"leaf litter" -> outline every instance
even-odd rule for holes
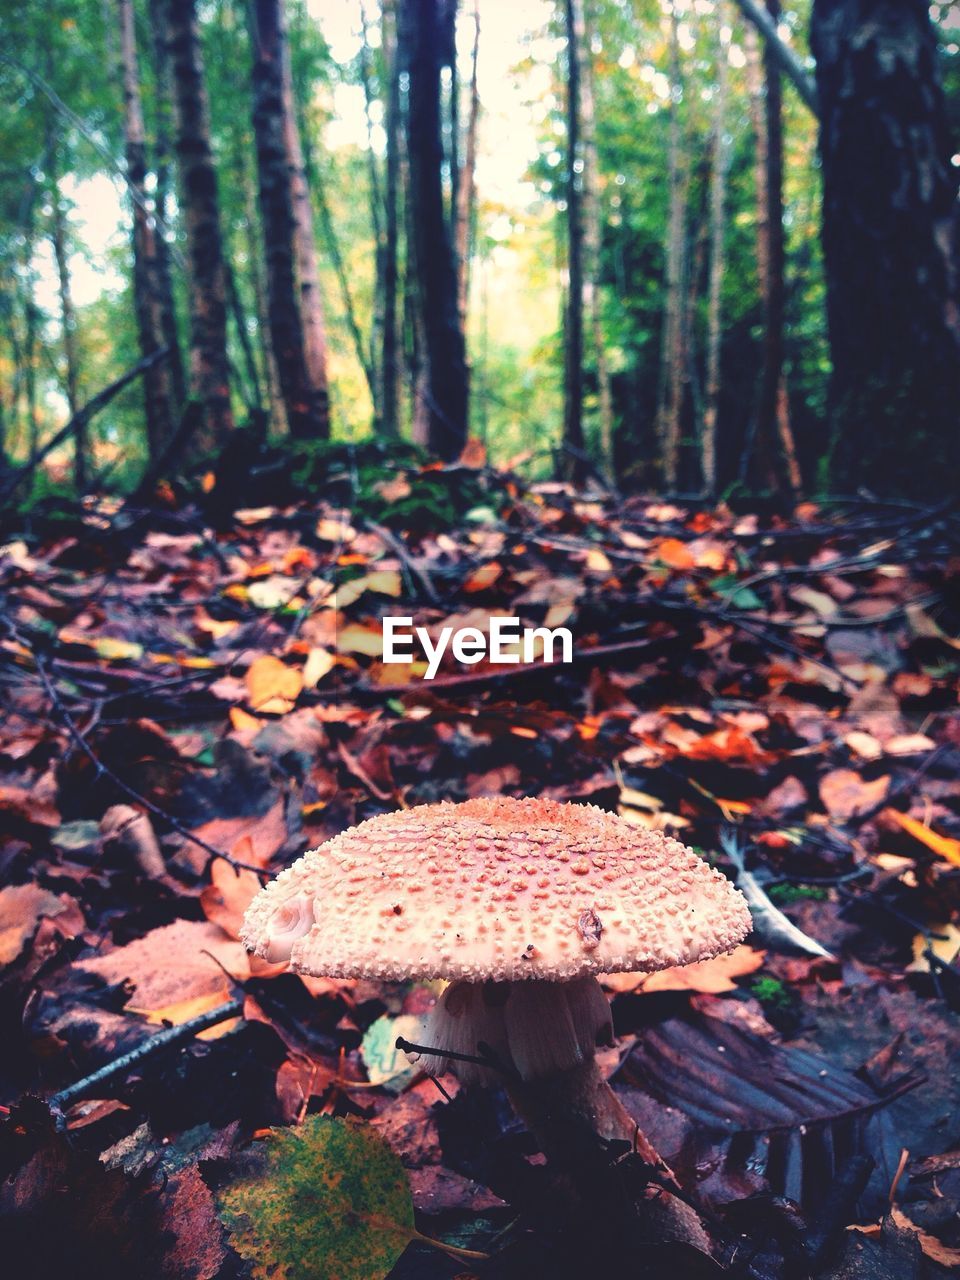
[[[36,527],[0,546],[2,722],[0,726],[0,1172],[5,1251],[30,1257],[36,1275],[132,1274],[224,1277],[254,1274],[408,1276],[567,1274],[562,1221],[541,1206],[549,1179],[496,1089],[478,1099],[422,1081],[391,1048],[437,996],[433,988],[297,978],[246,956],[236,941],[239,917],[263,878],[346,826],[394,807],[501,792],[597,803],[640,825],[677,833],[732,876],[744,875],[792,931],[765,929],[731,957],[645,980],[625,974],[609,983],[620,1047],[611,1066],[614,1087],[719,1225],[731,1274],[788,1277],[799,1265],[822,1276],[940,1275],[960,1250],[960,1085],[948,1065],[960,1058],[960,984],[954,943],[960,906],[960,624],[957,522],[943,512],[855,503],[768,518],[627,499],[615,503],[476,469],[469,474],[477,521],[444,506],[445,472],[399,468],[374,518],[346,504],[263,506],[211,524],[191,505],[126,521],[93,506],[71,526]],[[434,681],[424,682],[424,653],[402,668],[384,665],[379,622],[389,612],[430,630],[516,615],[527,625],[571,626],[577,641],[572,665],[459,666],[448,652]],[[414,1222],[430,1237],[494,1255],[457,1263],[412,1238]],[[295,1201],[297,1222],[327,1223],[308,1239],[275,1226]],[[186,1027],[176,1050],[151,1047],[166,1026]],[[144,1051],[122,1072],[95,1077],[128,1053]],[[61,1113],[50,1100],[91,1078]],[[129,1167],[109,1154],[131,1145],[142,1153]],[[735,832],[737,856],[724,853],[723,833]]]

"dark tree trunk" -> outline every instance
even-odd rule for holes
[[[833,371],[831,400],[834,447],[832,479],[838,484],[920,496],[942,492],[945,476],[956,476],[960,414],[960,224],[957,201],[958,173],[949,160],[956,149],[949,138],[934,35],[925,0],[814,0],[811,32],[821,113],[820,148],[824,184],[823,237]]]
[[[400,428],[398,406],[399,360],[398,320],[399,241],[400,101],[400,65],[396,10],[392,0],[385,0],[383,8],[382,42],[387,80],[387,95],[385,121],[386,141],[384,192],[384,238],[382,268],[382,346],[380,367],[379,420],[382,433],[387,437],[398,437]]]
[[[259,199],[266,257],[269,317],[271,336],[291,434],[303,438],[323,438],[329,431],[325,388],[313,387],[307,369],[304,334],[297,283],[295,237],[296,229],[285,115],[283,40],[279,0],[255,0],[251,10],[253,57],[253,119],[259,175]]]
[[[426,371],[424,391],[428,421],[427,442],[429,449],[445,460],[453,460],[460,455],[467,439],[468,374],[464,339],[458,312],[456,260],[443,198],[442,179],[443,152],[440,105],[441,68],[447,45],[441,0],[404,0],[410,83],[407,122],[407,149],[410,174],[411,225],[414,233],[419,310],[423,334]]]
[[[194,0],[166,0],[168,43],[174,86],[176,118],[176,146],[181,176],[181,196],[188,251],[190,287],[191,396],[202,406],[204,428],[193,437],[196,453],[208,453],[224,445],[234,425],[230,399],[227,342],[226,280],[216,173],[210,144],[209,113]]]
[[[582,480],[585,472],[582,415],[583,389],[583,268],[582,157],[580,143],[580,51],[576,34],[583,25],[577,14],[577,6],[583,0],[565,0],[565,15],[567,50],[567,143],[566,176],[568,280],[564,330],[564,348],[565,356],[563,445],[565,450],[563,473],[571,479]]]
[[[166,238],[166,228],[169,223],[172,176],[172,151],[173,109],[170,65],[162,12],[163,0],[148,0],[152,42],[152,55],[155,89],[154,108],[156,121],[153,145],[153,164],[156,181],[154,204],[157,224],[155,234],[157,277],[163,341],[169,352],[166,361],[172,387],[174,408],[177,415],[182,411],[187,395],[171,270],[171,253]]]
[[[138,64],[133,0],[118,0],[118,8],[123,91],[125,152],[128,183],[132,200],[133,230],[133,295],[140,353],[146,359],[165,344],[157,243],[160,234],[149,207],[146,185],[147,158]],[[149,459],[154,462],[161,456],[173,434],[177,410],[169,364],[160,360],[149,368],[143,378],[144,401]]]

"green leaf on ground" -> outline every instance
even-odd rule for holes
[[[387,1275],[404,1250],[414,1229],[413,1203],[407,1177],[399,1158],[372,1129],[355,1121],[312,1115],[298,1129],[275,1129],[246,1153],[238,1178],[219,1191],[218,1210],[235,1250],[252,1265],[253,1280],[377,1280]]]

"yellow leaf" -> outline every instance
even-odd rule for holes
[[[381,657],[383,652],[383,637],[380,629],[359,624],[352,624],[339,631],[337,637],[337,648],[340,653],[358,653],[372,657]]]
[[[598,548],[593,548],[588,551],[585,562],[586,567],[589,571],[599,573],[608,573],[612,571],[612,563],[606,554]]]
[[[492,561],[478,567],[465,581],[463,587],[465,592],[474,593],[481,591],[491,586],[499,577],[502,571],[502,567],[498,561]]]
[[[283,714],[291,710],[303,686],[303,677],[301,672],[294,668],[286,666],[281,660],[271,655],[262,655],[251,664],[246,673],[246,682],[251,708],[256,711],[278,714]]]
[[[226,1002],[229,996],[225,985],[223,990],[210,992],[157,1009],[145,1009],[128,1006],[128,1010],[143,1017],[151,1024],[176,1026],[207,1012]],[[236,1027],[241,1019],[234,1018],[197,1033],[197,1038],[211,1040],[224,1035]]]
[[[232,726],[236,730],[257,730],[264,726],[264,721],[250,714],[246,711],[239,707],[230,707],[229,716]]]
[[[922,843],[938,856],[956,866],[960,866],[960,840],[940,835],[910,816],[889,808],[883,815],[890,818],[916,839]]]
[[[242,584],[236,583],[224,588],[223,595],[239,601],[246,602],[248,598],[248,589]]]
[[[333,654],[321,647],[314,647],[310,651],[303,669],[303,683],[305,688],[314,688],[335,666],[336,660]]]

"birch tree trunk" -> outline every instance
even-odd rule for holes
[[[680,107],[684,89],[680,58],[679,25],[675,4],[671,2],[669,14],[669,58],[670,104],[668,171],[669,205],[666,265],[666,296],[661,348],[660,384],[657,429],[664,483],[667,490],[675,490],[678,484],[683,390],[686,359],[684,336],[684,312],[686,292],[686,215],[690,172],[683,156],[683,131]]]
[[[210,143],[209,115],[203,65],[194,0],[165,0],[169,50],[173,76],[176,120],[176,148],[180,168],[182,204],[188,252],[190,295],[190,369],[191,395],[201,406],[204,424],[194,439],[194,451],[200,455],[212,453],[225,443],[234,425],[230,398],[226,319],[226,286],[217,181]]]
[[[564,330],[565,369],[563,442],[565,453],[562,469],[564,476],[576,482],[582,481],[585,474],[584,443],[582,416],[583,390],[583,352],[584,244],[582,194],[583,160],[580,135],[581,113],[581,49],[578,34],[584,32],[580,6],[583,0],[565,0],[565,24],[567,44],[567,103],[566,208],[568,281]]]
[[[147,157],[139,72],[133,0],[118,0],[120,57],[122,73],[126,170],[132,198],[133,293],[140,354],[147,358],[165,344],[157,248],[158,233],[146,187]],[[168,362],[161,360],[150,367],[142,377],[149,457],[154,462],[160,457],[172,437],[177,417],[171,373]]]
[[[715,497],[717,490],[717,425],[721,378],[722,322],[722,293],[725,271],[726,191],[729,156],[727,133],[727,103],[729,79],[729,28],[725,25],[729,18],[724,1],[719,0],[715,17],[717,41],[716,62],[717,68],[713,106],[713,131],[710,188],[709,234],[710,238],[710,268],[708,292],[706,388],[701,445],[701,464],[704,493]]]
[[[409,99],[407,121],[407,152],[409,168],[410,220],[415,246],[418,311],[422,328],[425,383],[422,393],[425,402],[428,448],[444,460],[453,460],[460,455],[467,439],[468,375],[464,338],[458,313],[456,265],[450,225],[445,212],[442,181],[443,147],[441,131],[440,84],[444,45],[442,17],[436,0],[405,0],[404,8],[409,40]]]

